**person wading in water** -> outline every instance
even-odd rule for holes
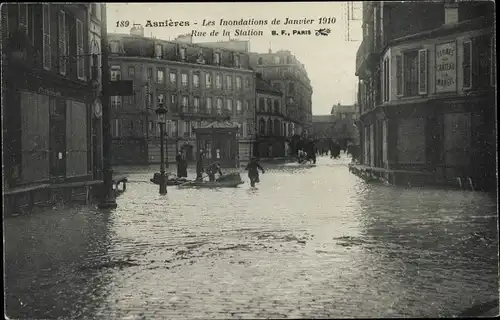
[[[204,153],[203,149],[200,149],[198,155],[198,157],[196,167],[196,181],[203,181],[203,171],[204,173],[203,162]]]
[[[265,171],[258,161],[256,157],[252,157],[251,161],[249,162],[245,168],[245,170],[248,170],[248,176],[250,180],[251,186],[251,187],[255,187],[255,184],[260,182],[259,177],[259,169],[261,170],[264,175]]]
[[[219,176],[219,177],[223,175],[221,168],[219,164],[215,162],[216,163],[213,163],[208,167],[206,171],[210,182],[214,182],[216,179],[215,177],[218,172]]]

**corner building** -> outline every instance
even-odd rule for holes
[[[397,184],[443,184],[472,189],[490,189],[496,187],[495,178],[496,103],[495,99],[496,77],[494,27],[494,2],[440,2],[428,3],[365,2],[363,13],[365,36],[357,54],[357,74],[360,79],[359,93],[362,163],[377,172],[382,172],[389,182]],[[414,20],[429,17],[418,23]]]
[[[313,90],[304,65],[289,51],[283,50],[273,53],[271,50],[267,53],[250,53],[250,63],[257,73],[262,74],[262,79],[268,82],[275,88],[283,93],[282,100],[285,121],[284,132],[286,136],[290,137],[296,134],[306,134],[311,129],[312,123],[312,96]]]
[[[231,122],[239,127],[238,153],[240,162],[248,161],[254,139],[255,83],[255,74],[249,69],[249,54],[222,49],[202,47],[191,43],[163,40],[144,37],[143,28],[133,28],[130,35],[124,34],[109,34],[111,79],[133,80],[135,95],[128,97],[112,97],[112,127],[114,164],[133,164],[156,163],[160,162],[159,126],[156,122],[155,110],[161,101],[170,110],[166,128],[167,134],[167,160],[174,163],[176,152],[183,152],[188,161],[194,161],[196,155],[194,128],[201,126],[202,122],[209,121]]]

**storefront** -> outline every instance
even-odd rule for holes
[[[5,109],[5,113],[7,129],[4,141],[8,144],[6,151],[11,156],[6,158],[6,175],[10,186],[22,185],[45,181],[52,181],[80,179],[88,179],[92,177],[91,132],[92,115],[89,104],[92,100],[92,90],[85,85],[78,84],[54,74],[43,72],[38,73],[24,68],[11,66],[7,72],[7,103]]]

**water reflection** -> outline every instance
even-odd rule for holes
[[[105,214],[97,214],[88,208],[75,207],[73,208],[60,208],[50,211],[40,212],[36,211],[29,215],[4,219],[5,284],[6,304],[6,315],[11,318],[54,318],[58,317],[73,318],[92,314],[103,293],[102,288],[106,286],[107,280],[103,270],[91,268],[107,258],[107,251],[110,246],[109,216]]]

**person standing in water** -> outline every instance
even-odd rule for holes
[[[203,149],[200,149],[198,154],[196,168],[196,181],[203,181],[203,171],[204,173],[203,162],[204,153]]]
[[[245,168],[245,170],[248,170],[248,175],[252,187],[255,187],[255,184],[260,182],[259,177],[259,169],[261,170],[264,175],[265,171],[258,161],[256,157],[252,157],[251,161],[249,162]]]

